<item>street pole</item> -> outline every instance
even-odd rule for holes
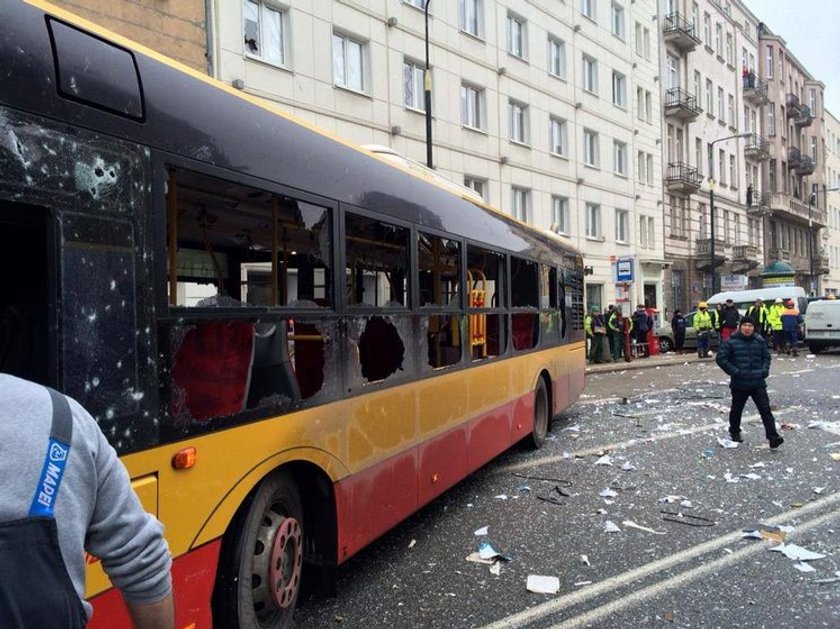
[[[715,230],[716,226],[715,216],[714,195],[714,180],[710,178],[709,187],[710,217],[710,251],[711,273],[711,295],[717,294],[717,285],[716,254],[716,246],[715,242],[716,238]]]
[[[429,7],[431,0],[426,0],[424,12],[425,22],[425,61],[424,84],[425,117],[426,129],[426,164],[429,168],[433,168],[432,147],[432,122],[431,99],[431,77],[429,55]]]
[[[809,295],[814,296],[816,295],[814,276],[815,278],[813,248],[813,233],[812,210],[815,200],[816,192],[809,193],[808,202],[808,251],[810,267],[809,270]]]

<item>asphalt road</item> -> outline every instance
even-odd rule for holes
[[[717,444],[726,434],[729,391],[726,378],[713,361],[588,376],[585,397],[555,423],[546,446],[537,452],[514,448],[367,548],[340,569],[337,597],[304,599],[296,616],[296,627],[614,627],[840,627],[840,581],[818,582],[840,576],[840,466],[829,454],[840,453],[840,353],[774,360],[768,391],[778,421],[792,424],[780,449],[769,451],[755,408],[750,401],[745,412],[745,444],[730,450]],[[777,542],[742,537],[742,529],[759,524],[793,526],[785,541],[826,556],[797,567],[797,562],[771,550]],[[489,540],[511,560],[499,563],[499,573],[465,559],[482,540]],[[560,590],[554,595],[526,591],[528,575],[558,577]],[[682,496],[677,502],[661,502],[666,496]],[[595,464],[605,454],[613,465]],[[620,530],[606,532],[607,521]],[[487,536],[473,534],[486,525]]]

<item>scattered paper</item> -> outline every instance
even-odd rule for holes
[[[658,499],[658,503],[672,503],[680,501],[687,500],[687,497],[679,495],[669,495]]]
[[[510,558],[501,553],[494,545],[491,541],[487,540],[488,541],[482,541],[478,546],[478,555],[481,560],[491,560],[493,561],[498,560],[509,561]]]
[[[609,488],[605,488],[607,489],[602,490],[599,495],[602,497],[608,498],[615,497],[618,495],[615,491]]]
[[[835,461],[840,461],[840,453],[830,453],[830,457]]]
[[[501,563],[503,562],[497,561],[493,563],[489,569],[490,573],[495,574],[493,575],[499,576],[501,571]]]
[[[808,550],[800,546],[793,544],[783,544],[770,549],[772,551],[780,552],[790,559],[797,561],[810,561],[824,558],[825,555]]]
[[[726,482],[731,483],[735,483],[739,482],[739,479],[732,477],[734,476],[730,473],[728,472],[724,474],[724,478]]]
[[[604,525],[604,531],[608,533],[612,533],[621,532],[621,530],[616,524],[612,523],[614,522],[607,520]]]
[[[545,594],[555,594],[559,591],[560,585],[559,578],[557,577],[537,575],[528,575],[527,580],[526,589],[531,592]]]
[[[503,500],[507,500],[508,498],[508,496],[504,494],[500,494],[493,497],[496,499]]]
[[[416,539],[412,539],[408,546],[408,548],[413,548],[416,544]]]
[[[814,493],[819,495],[823,493],[825,489],[825,487],[814,487],[813,490]]]
[[[591,567],[591,565],[588,556],[584,554],[580,555],[580,562],[584,564]]]
[[[648,527],[636,524],[636,523],[630,520],[625,520],[621,523],[626,527],[632,528],[651,533],[659,535],[663,535],[667,533],[664,532],[660,532]]]
[[[739,447],[739,443],[724,438],[718,437],[717,441],[722,448],[733,449]]]
[[[483,536],[488,534],[489,530],[489,526],[484,526],[474,531],[474,535],[477,536]]]
[[[801,572],[805,573],[810,572],[814,572],[817,570],[806,563],[800,563],[802,562],[794,564],[794,568],[795,568]]]
[[[752,464],[748,467],[753,468],[762,468],[766,467],[765,463],[763,462],[759,462]]]
[[[468,561],[481,564],[491,565],[497,562],[493,559],[482,559],[478,551],[469,554],[465,559]]]
[[[740,477],[743,478],[751,480],[760,480],[761,476],[757,474],[753,473],[747,473],[745,474],[740,474]]]
[[[621,467],[622,471],[633,471],[637,469],[636,466],[628,462],[625,462]]]
[[[612,466],[613,464],[611,457],[609,455],[605,455],[603,456],[602,456],[594,462],[594,465],[607,465]]]

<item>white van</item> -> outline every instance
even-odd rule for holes
[[[815,354],[824,349],[834,346],[840,346],[840,300],[814,300],[808,306],[808,310],[805,316],[805,325],[807,332],[806,342],[811,352]]]
[[[805,314],[809,306],[805,291],[802,287],[792,286],[790,287],[779,287],[737,291],[730,291],[718,293],[706,300],[710,307],[720,303],[725,303],[727,299],[732,299],[742,315],[758,299],[762,299],[767,306],[773,304],[777,298],[786,301],[790,299],[795,299],[800,313]]]

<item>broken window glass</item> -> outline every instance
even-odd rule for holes
[[[414,330],[409,316],[374,316],[353,317],[348,322],[347,329],[348,353],[350,357],[349,368],[349,382],[351,391],[360,386],[384,381],[388,379],[410,374],[416,357],[409,353],[414,345],[409,341],[417,336]]]
[[[440,368],[454,365],[460,362],[463,332],[462,327],[462,316],[455,314],[444,314],[442,315],[429,315],[422,318],[426,334],[428,365],[433,368]]]
[[[541,305],[540,320],[540,338],[543,346],[549,346],[558,343],[559,339],[560,311],[558,307],[558,292],[557,269],[548,265],[540,264],[540,301]]]
[[[460,307],[460,275],[461,267],[460,242],[421,232],[418,235],[418,254],[420,305],[425,307],[434,306],[447,306]]]
[[[501,311],[506,305],[505,291],[506,265],[506,255],[471,245],[467,249],[467,300],[469,339],[468,351],[472,360],[480,360],[504,354],[507,346],[507,315]]]
[[[409,229],[347,212],[345,218],[347,303],[352,306],[405,307],[409,305]]]
[[[331,212],[327,208],[284,195],[274,194],[247,186],[183,170],[170,173],[168,200],[169,265],[174,260],[177,269],[173,274],[170,268],[170,303],[175,306],[198,307],[221,305],[219,299],[209,302],[203,300],[223,297],[226,307],[275,306],[310,308],[332,307],[331,232]]]
[[[517,310],[512,313],[512,333],[513,349],[518,350],[527,350],[536,346],[539,334],[538,316],[539,298],[539,287],[538,264],[531,261],[516,257],[511,257],[511,283],[512,307]]]

